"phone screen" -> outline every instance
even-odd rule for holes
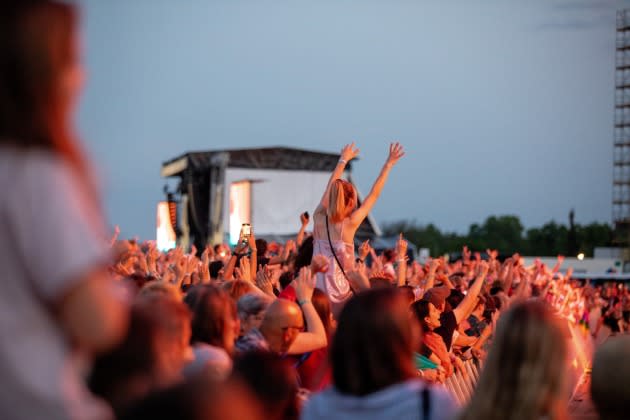
[[[244,241],[247,241],[249,238],[251,234],[251,225],[247,223],[243,223],[241,229],[241,235]]]

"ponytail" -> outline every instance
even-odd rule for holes
[[[327,214],[332,223],[340,223],[356,206],[357,201],[356,198],[356,192],[353,186],[348,182],[340,179],[336,179],[331,186],[329,194],[329,204]]]

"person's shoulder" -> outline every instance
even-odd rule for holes
[[[441,321],[445,322],[449,324],[457,324],[457,320],[454,311],[450,310],[451,311],[446,311],[442,313],[440,317]]]
[[[56,187],[56,189],[73,185],[76,177],[70,164],[62,157],[54,153],[43,150],[27,150],[7,149],[2,151],[3,157],[2,166],[10,172],[14,183],[21,188],[36,187],[45,192],[51,187]]]
[[[338,394],[333,385],[329,387],[319,392],[312,394],[303,407],[301,419],[330,419],[333,414],[332,409],[331,401],[338,398]]]
[[[24,149],[8,146],[0,146],[0,156],[2,157],[3,165],[11,163],[15,166],[26,166],[30,169],[57,170],[63,170],[67,165],[64,159],[55,153],[42,149]]]

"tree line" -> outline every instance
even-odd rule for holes
[[[574,256],[581,252],[591,258],[595,247],[611,246],[613,239],[613,229],[609,224],[596,222],[585,225],[575,224],[569,227],[554,221],[548,222],[541,227],[524,228],[519,218],[513,215],[489,216],[482,224],[475,223],[471,224],[466,234],[459,234],[451,232],[443,232],[433,224],[422,225],[412,221],[397,221],[386,224],[383,230],[386,235],[394,235],[402,232],[406,239],[420,248],[429,248],[432,255],[440,255],[453,252],[459,252],[465,244],[473,251],[484,251],[488,249],[497,249],[501,254],[508,255],[517,252],[523,255],[553,256],[558,255]]]

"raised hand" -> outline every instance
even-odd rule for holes
[[[441,262],[440,258],[435,258],[437,259],[431,259],[429,263],[429,274],[433,274],[434,275],[441,264]]]
[[[288,240],[285,245],[284,253],[288,258],[288,255],[292,252],[297,250],[296,242],[293,240]]]
[[[274,296],[273,289],[272,273],[268,267],[259,266],[258,271],[256,275],[256,283],[257,287],[267,294]]]
[[[256,249],[256,240],[254,232],[253,227],[250,227],[250,234],[248,238],[248,245],[251,250]]]
[[[301,213],[300,216],[300,221],[302,226],[306,226],[308,224],[309,220],[309,218],[306,213]]]
[[[485,277],[487,276],[489,270],[489,266],[487,262],[482,260],[482,261],[479,262],[477,266],[477,276],[480,277],[482,276]]]
[[[115,225],[114,230],[114,232],[112,237],[110,240],[110,247],[114,246],[114,245],[118,239],[120,233],[120,229],[118,225]]]
[[[239,266],[240,270],[240,279],[246,281],[252,281],[251,274],[251,270],[250,261],[248,257],[242,257],[240,260]]]
[[[468,247],[467,246],[463,246],[462,253],[462,257],[465,262],[466,262],[470,261],[471,253]]]
[[[407,242],[404,238],[402,233],[400,233],[399,238],[396,245],[396,252],[398,256],[398,258],[402,258],[406,256],[407,254],[408,243]]]
[[[174,270],[177,280],[181,282],[181,279],[186,275],[188,262],[187,258],[183,256],[182,256],[177,259],[175,263]]]
[[[208,266],[210,261],[211,253],[212,252],[211,249],[213,249],[209,246],[206,246],[201,256],[201,261],[204,265]]]
[[[571,279],[573,272],[573,267],[569,267],[566,272],[565,277],[567,280],[571,280]]]
[[[341,159],[347,161],[345,162],[349,162],[353,159],[358,156],[359,152],[360,152],[358,148],[356,147],[355,142],[352,142],[352,143],[344,146],[341,152]]]
[[[151,245],[147,251],[147,267],[149,272],[153,273],[157,272],[157,262],[160,256],[160,252],[156,249],[154,245]]]
[[[396,142],[390,144],[389,153],[386,164],[391,165],[395,165],[404,155],[405,154],[402,145],[399,144],[401,143]]]
[[[323,255],[317,255],[312,257],[311,264],[310,268],[311,266],[312,273],[324,273],[328,271],[329,267],[329,262],[327,258]]]
[[[295,290],[297,299],[300,301],[310,301],[312,297],[313,291],[315,287],[315,277],[312,275],[310,267],[301,268],[297,277],[293,282],[293,286]]]
[[[362,243],[359,249],[359,258],[364,261],[365,261],[366,257],[369,255],[371,248],[369,244],[369,239],[368,239]]]
[[[166,283],[174,283],[176,279],[176,274],[170,268],[166,268],[168,269],[165,269],[163,274],[161,278],[162,281]]]
[[[240,241],[239,242],[235,247],[233,253],[236,254],[244,254],[247,250],[249,246],[247,243],[242,243],[244,242]]]
[[[349,282],[353,290],[358,291],[362,291],[366,290],[370,288],[370,283],[368,277],[366,273],[365,265],[362,263],[358,263],[354,270],[352,270],[347,272]]]

